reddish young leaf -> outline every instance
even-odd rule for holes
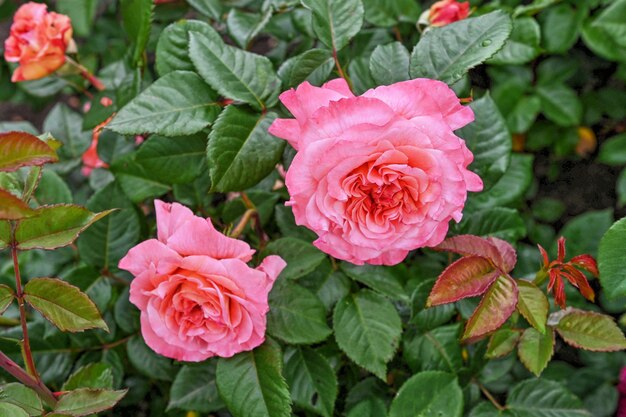
[[[547,252],[540,244],[537,245],[542,257],[543,261],[543,266],[544,268],[548,268],[550,263],[549,258]]]
[[[0,189],[0,219],[15,220],[33,216],[37,213],[32,209],[23,201],[7,191]]]
[[[485,258],[478,256],[468,256],[460,259],[448,266],[441,274],[437,280],[428,298],[426,305],[429,307],[454,302],[464,298],[480,295],[485,292],[488,288],[496,279],[500,275],[500,271],[496,270],[490,261]]]
[[[506,269],[501,255],[496,246],[495,246],[487,239],[472,235],[459,235],[445,240],[440,244],[434,248],[435,250],[448,251],[456,253],[465,256],[473,255],[486,258],[499,268]]]
[[[573,257],[570,261],[570,263],[575,265],[589,272],[596,277],[599,277],[599,272],[598,267],[596,261],[592,256],[587,254],[582,254],[584,255],[580,255]]]
[[[0,133],[0,171],[14,171],[21,167],[31,165],[42,165],[49,162],[56,162],[58,158],[55,151],[45,142],[30,134],[22,132],[10,132],[6,133]]]
[[[598,313],[573,309],[570,309],[560,320],[556,328],[560,336],[569,344],[575,347],[593,351],[616,351],[626,349],[626,339],[612,317]]]
[[[566,297],[564,284],[558,270],[554,269],[550,269],[549,273],[550,277],[548,288],[548,292],[553,291],[555,303],[562,309],[566,309]]]
[[[580,293],[587,299],[592,302],[596,301],[595,300],[595,295],[594,291],[590,286],[585,275],[570,264],[565,264],[561,271],[561,275],[566,277],[570,283],[579,289]]]
[[[511,315],[516,307],[518,299],[518,290],[516,282],[512,278],[505,276],[499,276],[491,286],[468,321],[466,325],[462,340],[471,342],[478,339],[502,326]]]
[[[558,253],[557,260],[562,263],[564,261],[566,253],[565,242],[565,238],[561,236],[558,240]]]
[[[510,272],[515,266],[517,262],[517,257],[516,252],[514,248],[511,244],[504,240],[494,237],[486,238],[491,244],[495,246],[499,253],[501,257],[503,262],[502,266],[503,272]]]

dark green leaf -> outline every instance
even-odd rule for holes
[[[380,45],[375,48],[371,56],[369,65],[371,74],[375,81],[381,85],[389,85],[398,82],[404,81],[409,79],[409,62],[410,56],[408,50],[399,42],[395,42],[385,45]]]
[[[121,9],[124,27],[130,38],[133,46],[133,52],[132,57],[134,66],[142,66],[143,62],[143,55],[148,43],[150,35],[153,15],[153,0],[121,0]]]
[[[339,2],[331,0],[302,0],[302,4],[313,12],[313,29],[320,40],[330,49],[334,51],[339,51],[349,43],[350,39],[358,33],[363,23],[364,9],[361,0],[344,0]]]
[[[546,117],[558,125],[566,127],[580,125],[583,111],[582,105],[575,91],[565,85],[559,84],[543,85],[538,87],[536,91],[541,100],[542,109]]]
[[[393,401],[390,408],[389,417],[405,417],[411,415],[458,417],[462,417],[463,407],[463,393],[458,383],[457,379],[454,375],[438,371],[426,371],[413,376],[403,384]]]
[[[600,242],[598,254],[598,265],[600,273],[599,277],[604,291],[611,298],[626,296],[626,268],[624,268],[623,257],[626,252],[626,218],[623,218],[612,225],[610,229],[605,233]]]
[[[131,364],[139,371],[143,374],[151,378],[164,381],[173,381],[177,368],[173,365],[171,360],[157,354],[149,348],[140,336],[135,336],[129,340],[126,346],[127,354]]]
[[[111,365],[101,362],[96,363],[92,363],[81,368],[74,372],[62,386],[62,391],[69,391],[81,388],[104,389],[111,389],[113,386],[113,374]]]
[[[280,277],[286,279],[297,279],[313,271],[326,257],[324,253],[309,243],[295,238],[287,237],[272,241],[266,248],[269,253],[281,256],[287,263],[287,267],[281,272]]]
[[[489,60],[490,64],[513,65],[524,64],[534,59],[540,52],[540,43],[541,33],[540,28],[536,21],[531,17],[522,17],[513,20],[513,29],[509,38],[502,49]]]
[[[278,75],[281,79],[285,88],[292,88],[297,86],[304,81],[308,81],[315,85],[319,85],[328,78],[334,66],[334,62],[330,51],[319,49],[311,49],[299,55],[289,58],[282,64],[278,70]]]
[[[387,267],[370,265],[359,266],[351,264],[347,262],[341,262],[341,269],[347,276],[370,287],[375,291],[390,298],[406,302],[410,299],[405,291],[401,282],[395,274]]]
[[[584,409],[580,400],[559,383],[541,379],[530,379],[520,383],[513,387],[507,400],[507,406],[517,417],[591,417],[590,413]]]
[[[208,413],[216,411],[224,407],[224,405],[217,390],[216,381],[216,371],[215,362],[208,362],[198,366],[184,366],[177,374],[170,391],[170,399],[167,407],[168,411],[172,409],[193,410],[203,413]]]

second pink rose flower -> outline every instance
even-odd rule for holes
[[[292,207],[297,224],[305,226],[319,234],[314,246],[335,257],[356,264],[376,264],[393,265],[402,261],[412,249],[428,246],[436,246],[445,238],[450,220],[460,221],[468,191],[482,191],[481,178],[466,168],[474,159],[464,141],[452,132],[474,120],[472,109],[461,105],[455,93],[444,83],[428,79],[417,79],[371,89],[360,96],[353,95],[344,79],[335,79],[318,88],[305,82],[296,89],[284,92],[279,98],[296,119],[277,119],[270,128],[271,133],[286,140],[296,149],[297,153],[286,175],[286,183],[291,199],[287,204]]]

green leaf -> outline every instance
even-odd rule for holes
[[[9,306],[10,306],[14,299],[15,295],[13,289],[4,284],[0,284],[0,314],[4,313]]]
[[[36,210],[36,217],[21,220],[16,229],[15,237],[19,250],[42,249],[53,249],[69,245],[86,229],[99,220],[110,214],[112,210],[94,213],[81,206],[69,205],[54,205],[41,207]]]
[[[219,396],[216,383],[216,366],[215,362],[207,362],[197,366],[183,366],[176,376],[171,388],[169,402],[167,406],[167,412],[173,409],[192,410],[202,413],[209,413],[217,411],[224,407],[223,402]]]
[[[59,155],[63,158],[76,158],[81,156],[88,148],[91,142],[92,136],[90,131],[83,131],[83,123],[81,115],[71,110],[63,102],[55,105],[45,119],[43,126],[43,130],[50,133],[57,139],[63,143],[63,147],[59,149]],[[64,0],[73,3],[89,3],[91,0]]]
[[[517,303],[518,293],[517,285],[514,280],[507,276],[500,276],[491,286],[466,324],[465,330],[462,339],[466,341],[477,339],[495,330],[505,323],[515,309]]]
[[[507,401],[507,408],[511,410],[516,417],[592,417],[590,413],[584,409],[580,400],[559,383],[542,379],[529,379],[518,384],[511,389]]]
[[[148,347],[140,336],[135,336],[129,340],[126,345],[126,349],[130,363],[141,373],[153,379],[164,381],[173,381],[177,368],[173,365],[171,360],[157,354]]]
[[[269,297],[269,304],[270,308],[267,318],[267,329],[268,333],[290,344],[313,344],[325,340],[332,332],[326,321],[326,309],[317,296],[307,289],[290,281],[283,281],[273,287]]]
[[[97,0],[57,0],[56,7],[56,11],[59,13],[64,14],[70,17],[73,31],[77,35],[83,37],[90,35],[97,9],[98,4]]]
[[[518,286],[518,302],[517,309],[532,326],[542,333],[545,333],[546,327],[547,317],[549,310],[549,303],[547,298],[543,292],[532,282],[520,279],[516,281]]]
[[[132,44],[132,59],[135,67],[142,66],[144,60],[143,56],[149,40],[151,29],[153,14],[153,0],[121,0],[121,9],[123,25],[131,40]]]
[[[542,85],[536,88],[537,93],[541,100],[542,108],[543,112],[548,119],[561,126],[567,127],[580,125],[582,119],[583,111],[582,104],[575,91],[568,87],[562,84],[553,84],[551,85]]]
[[[414,372],[433,370],[439,370],[454,373],[458,373],[463,366],[463,362],[461,350],[461,346],[459,342],[460,324],[453,324],[435,328],[404,341],[403,348],[403,355],[407,363]]]
[[[619,208],[623,208],[626,204],[626,169],[623,169],[620,174],[618,178],[616,186],[617,202]]]
[[[438,278],[427,300],[427,307],[456,302],[461,299],[480,295],[484,293],[498,277],[502,272],[495,269],[491,261],[484,257],[480,256],[466,256],[459,259],[447,267]]]
[[[73,373],[62,386],[62,391],[70,391],[81,388],[104,389],[111,389],[113,385],[113,373],[111,365],[101,362],[91,363],[82,367]]]
[[[512,133],[517,133],[522,134],[527,132],[533,125],[541,109],[541,102],[539,98],[533,95],[534,96],[527,96],[523,97],[516,103],[514,108],[507,114],[506,118],[507,126]]]
[[[529,4],[525,4],[517,6],[514,11],[514,17],[525,15],[533,15],[539,12],[555,3],[559,2],[561,0],[534,0]]]
[[[198,32],[202,33],[206,36],[213,39],[217,42],[221,42],[220,35],[207,23],[197,20],[181,20],[167,26],[160,35],[156,48],[156,68],[158,73],[162,77],[171,72],[179,70],[184,71],[196,71],[189,55],[189,34],[192,32]]]
[[[274,342],[266,341],[266,343],[252,351],[243,352],[229,359],[220,358],[217,367],[217,384],[219,392],[227,407],[234,417],[291,417],[291,411],[290,396],[287,384],[282,375],[282,358],[280,347]]]
[[[107,410],[115,406],[126,394],[127,390],[111,391],[113,390],[100,390],[94,389],[82,388],[70,392],[61,396],[54,410],[57,413],[64,413],[76,417],[85,416]]]
[[[394,306],[385,298],[369,290],[362,290],[357,293],[349,295],[335,305],[333,323],[336,340],[339,346],[354,362],[373,373],[385,382],[386,379],[386,364],[392,359],[398,346],[402,330],[401,320]]]
[[[378,85],[389,85],[398,82],[404,81],[409,79],[409,64],[410,56],[407,50],[401,42],[394,42],[389,44],[377,46],[372,53],[369,64],[371,74]]]
[[[474,156],[474,160],[470,166],[471,170],[479,175],[483,180],[485,190],[489,190],[506,171],[509,165],[511,152],[511,137],[507,130],[506,123],[490,95],[486,94],[479,99],[472,102],[469,106],[475,114],[475,121],[457,131],[458,135],[463,138]]]
[[[583,7],[576,10],[568,4],[560,4],[547,10],[542,14],[540,19],[542,28],[543,37],[542,42],[546,50],[551,53],[566,53],[575,43],[579,36],[582,21],[586,16],[587,10]]]
[[[130,248],[136,244],[139,238],[140,230],[139,217],[132,204],[127,198],[117,183],[111,183],[93,195],[86,205],[93,210],[104,210],[110,208],[119,208],[116,212],[96,223],[82,234],[77,243],[81,260],[90,265],[100,268],[116,268],[119,260],[124,256]]]
[[[620,134],[603,141],[596,161],[609,165],[622,165],[626,164],[626,134]]]
[[[56,162],[58,159],[56,152],[47,144],[35,136],[22,132],[10,132],[6,133],[0,133],[0,171],[14,171],[20,167],[32,165],[41,165],[52,162]]]
[[[43,406],[41,400],[35,391],[19,383],[9,383],[0,387],[0,401],[18,406],[30,416],[40,416],[43,412]],[[4,415],[13,417],[15,414],[3,414],[0,407],[0,415]]]
[[[583,39],[587,45],[592,51],[601,56],[610,60],[626,62],[626,42],[623,37],[626,35],[626,25],[624,22],[626,15],[626,1],[622,0],[616,0],[606,8],[592,21],[587,22],[583,31]]]
[[[102,318],[97,308],[87,295],[82,292],[76,287],[58,279],[48,278],[33,278],[24,286],[24,297],[28,303],[62,331],[77,332],[95,328],[100,328],[108,331],[108,327]]]
[[[523,333],[520,340],[518,348],[518,354],[521,361],[528,370],[538,377],[539,377],[548,364],[554,352],[555,339],[553,329],[551,328],[543,334],[533,328],[527,328]]]
[[[534,176],[533,169],[533,165],[534,159],[533,155],[521,154],[516,153],[511,156],[511,162],[509,168],[493,187],[480,193],[471,195],[466,204],[466,208],[499,208],[502,206],[510,205],[520,200],[531,184]],[[519,224],[517,224],[514,230],[520,228]],[[517,221],[511,221],[512,224],[520,222]]]
[[[0,402],[0,415],[10,417],[29,417],[29,414],[22,408],[16,405],[10,403],[4,402]]]
[[[38,215],[38,212],[30,208],[24,201],[10,193],[0,188],[0,220],[16,220]]]
[[[517,210],[501,207],[493,207],[484,209],[464,215],[463,220],[456,227],[459,234],[468,234],[486,237],[491,236],[514,242],[526,236],[527,232],[525,222]]]
[[[318,38],[330,49],[334,51],[338,51],[345,47],[349,42],[359,31],[363,23],[364,9],[361,0],[346,0],[338,2],[331,0],[301,0],[303,5],[311,10],[313,14],[313,29]]]
[[[263,114],[254,114],[230,104],[220,115],[214,125],[209,137],[207,153],[213,190],[222,192],[235,191],[242,191],[258,183],[270,173],[281,158],[286,142],[269,134],[268,129],[276,117],[275,113]]]
[[[186,0],[190,5],[201,13],[214,19],[218,21],[221,20],[222,10],[222,5],[220,0]]]
[[[346,262],[342,262],[340,266],[342,271],[349,277],[355,281],[363,283],[375,291],[392,299],[408,302],[409,298],[404,289],[401,280],[388,268],[383,266],[367,265],[359,266]]]
[[[295,238],[287,237],[270,242],[267,247],[267,251],[271,254],[275,254],[281,256],[287,263],[286,268],[281,272],[280,277],[286,279],[296,279],[308,274],[314,270],[326,257],[324,253],[309,243]]]
[[[167,184],[161,182],[152,176],[151,172],[135,161],[136,153],[132,153],[124,156],[116,160],[110,167],[111,172],[113,172],[121,187],[134,203],[138,203],[148,198],[160,196],[170,191],[171,187]]]
[[[463,410],[463,393],[454,375],[438,371],[426,371],[413,376],[404,383],[398,392],[391,405],[389,417],[424,416],[434,416],[461,417]]]
[[[420,9],[418,3],[411,0],[363,0],[363,4],[365,9],[365,20],[375,25],[385,27],[393,26],[399,22],[409,22],[413,24],[419,19],[419,13]]]
[[[120,110],[114,118],[106,127],[123,135],[137,135],[145,133],[154,133],[166,136],[174,136],[189,135],[197,132],[209,125],[216,119],[220,111],[215,92],[195,73],[187,71],[175,71],[169,73],[152,84],[138,96]]]
[[[568,256],[572,257],[576,255],[589,254],[596,257],[600,243],[603,236],[613,223],[613,209],[609,209],[594,211],[588,211],[570,220],[561,230],[559,234],[567,239],[567,252]],[[593,224],[593,228],[588,226]]]
[[[34,194],[36,201],[41,205],[66,204],[71,204],[73,201],[72,192],[66,182],[54,171],[47,169],[43,169],[41,173],[41,177]]]
[[[285,378],[290,390],[292,400],[297,406],[325,417],[332,417],[338,390],[337,378],[333,369],[326,358],[315,351],[307,348],[291,348],[285,354],[285,366],[284,370]]]
[[[411,56],[410,73],[412,78],[422,77],[436,79],[452,84],[462,78],[468,70],[484,62],[501,49],[511,33],[512,25],[510,16],[502,11],[495,11],[478,17],[466,19],[438,28],[434,28],[425,32],[413,51]]]
[[[608,297],[613,298],[626,296],[626,268],[624,268],[623,257],[626,252],[626,218],[623,218],[612,225],[609,230],[605,233],[600,242],[598,254],[599,279],[603,289]]]
[[[247,49],[252,41],[267,24],[272,16],[272,8],[268,8],[264,13],[248,13],[244,12],[239,9],[234,8],[228,13],[227,20],[227,28],[230,35],[235,41],[240,48]]]
[[[304,81],[308,81],[315,85],[319,85],[328,78],[334,66],[334,62],[330,51],[321,49],[311,49],[299,55],[287,59],[278,69],[278,75],[282,81],[285,88],[292,88],[297,86]]]
[[[135,155],[134,161],[144,168],[151,178],[166,184],[184,184],[192,181],[200,175],[205,165],[205,158],[207,141],[206,136],[201,135],[171,138],[153,135],[146,142],[145,141]]]
[[[491,64],[508,65],[516,65],[528,63],[539,55],[540,49],[541,30],[537,22],[531,17],[522,17],[514,20],[511,34],[504,47],[487,62]]]
[[[387,407],[385,403],[381,398],[377,397],[373,397],[371,398],[365,399],[357,404],[351,408],[346,417],[379,417],[387,415]]]
[[[223,96],[231,99],[249,104],[256,109],[264,109],[273,105],[277,97],[280,83],[270,61],[267,57],[248,52],[225,44],[220,40],[208,36],[204,33],[194,32],[189,33],[189,55],[197,70],[204,80]]]
[[[418,284],[411,296],[411,316],[410,323],[415,325],[422,331],[434,329],[448,322],[451,318],[457,314],[454,304],[447,304],[439,305],[434,307],[426,308],[426,303],[436,280],[425,280]]]
[[[572,310],[564,315],[559,322],[556,328],[560,336],[569,344],[575,347],[593,351],[616,351],[626,349],[626,338],[612,317],[598,313],[588,311],[576,310]]]
[[[502,357],[508,355],[516,346],[520,337],[520,332],[514,330],[502,328],[498,330],[491,336],[485,356],[491,359]]]

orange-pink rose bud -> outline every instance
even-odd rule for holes
[[[443,26],[467,18],[470,11],[470,6],[469,2],[459,2],[455,0],[443,0],[437,2],[431,6],[429,13],[429,22],[431,26]]]
[[[10,29],[10,36],[4,43],[5,52],[4,57],[7,62],[16,62],[20,64],[12,75],[12,82],[31,80],[42,78],[58,70],[66,61],[65,53],[72,40],[72,28],[70,18],[64,15],[47,11],[47,5],[40,3],[30,2],[21,6],[17,11],[14,17],[14,21]]]

